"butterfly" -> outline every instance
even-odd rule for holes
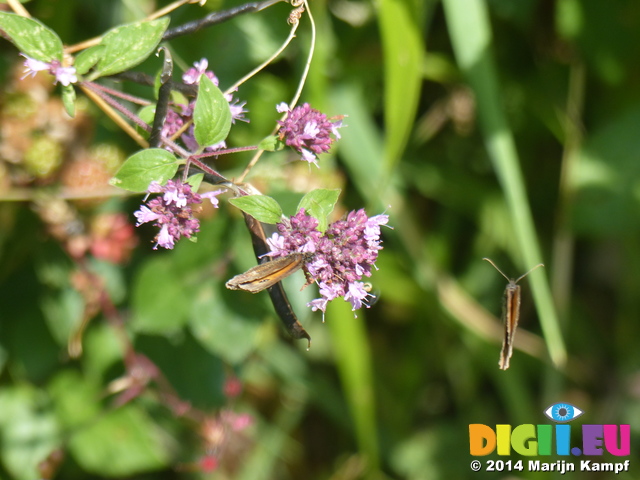
[[[291,253],[291,254],[262,263],[251,268],[245,272],[230,279],[226,284],[227,288],[233,290],[244,290],[252,293],[256,293],[271,287],[302,268],[309,255],[305,253]]]
[[[482,258],[487,261],[504,277],[509,281],[505,289],[503,298],[502,319],[505,326],[505,330],[499,363],[499,368],[505,370],[509,368],[509,362],[512,355],[514,337],[518,324],[520,312],[521,294],[521,288],[517,283],[534,270],[544,265],[538,264],[522,275],[515,280],[508,277],[497,267],[493,261],[488,258]]]

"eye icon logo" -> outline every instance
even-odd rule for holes
[[[559,423],[569,422],[582,415],[584,412],[576,407],[570,404],[566,403],[557,403],[548,407],[543,413],[552,420]]]

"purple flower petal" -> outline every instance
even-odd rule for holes
[[[76,75],[76,71],[75,67],[59,67],[53,72],[56,78],[55,83],[59,82],[66,87],[72,83],[77,83],[78,80]]]
[[[273,257],[284,256],[288,254],[285,243],[285,238],[277,233],[273,233],[272,236],[267,239],[267,243],[271,250],[271,251],[265,255]]]
[[[348,291],[344,297],[345,301],[351,302],[352,307],[352,311],[354,311],[361,308],[363,304],[363,300],[369,295],[364,288],[364,284],[361,282],[354,282],[349,284]]]
[[[302,153],[301,159],[310,163],[312,163],[318,167],[319,167],[317,160],[317,157],[311,152],[303,148],[301,150],[301,155]]]
[[[364,277],[369,277],[377,259],[378,253],[381,248],[380,226],[388,223],[388,215],[379,215],[369,218],[364,209],[349,212],[345,219],[339,220],[330,224],[324,234],[318,230],[318,221],[301,209],[297,214],[277,224],[278,233],[274,234],[267,242],[272,250],[268,255],[275,256],[283,256],[296,252],[309,252],[309,258],[305,259],[304,269],[309,280],[318,284],[320,297],[307,304],[313,309],[325,311],[327,303],[338,297],[342,297],[352,305],[354,311],[364,306],[368,306],[365,299],[371,295],[365,290],[364,285],[360,280]]]
[[[207,70],[208,66],[208,61],[206,58],[202,58],[199,62],[195,62],[193,67],[190,68],[183,74],[182,79],[185,84],[189,84],[191,85],[199,83],[200,77],[203,74],[210,78],[215,85],[218,86],[219,82],[213,71]]]
[[[212,191],[201,194],[200,193],[201,198],[208,198],[213,206],[218,209],[219,205],[219,201],[217,198],[218,195],[225,192],[224,188],[218,190]]]
[[[174,241],[173,237],[169,232],[168,225],[163,225],[157,237],[157,243],[154,249],[157,249],[158,245],[164,248],[169,249],[173,249],[174,245]]]
[[[324,313],[325,313],[328,302],[327,300],[323,298],[318,298],[320,299],[315,299],[310,302],[309,302],[305,305],[309,307],[314,311],[320,310]]]
[[[316,155],[327,152],[335,139],[330,135],[335,134],[341,124],[341,120],[332,121],[324,114],[310,107],[309,103],[305,103],[289,111],[284,121],[278,121],[280,128],[278,132],[279,137],[287,145],[293,148],[301,154],[303,160],[318,165],[316,161]],[[279,112],[286,112],[289,107],[281,103],[276,107]]]
[[[31,58],[21,53],[22,56],[25,57],[24,68],[25,66],[24,75],[20,78],[23,79],[29,76],[34,77],[38,71],[42,71],[49,70],[51,64]]]
[[[154,212],[144,205],[141,205],[140,210],[133,213],[136,218],[137,222],[136,226],[140,226],[144,223],[157,220],[161,216]]]

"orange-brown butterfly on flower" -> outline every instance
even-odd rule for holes
[[[226,284],[227,288],[233,290],[244,290],[252,293],[256,293],[266,289],[274,285],[303,267],[304,263],[310,255],[306,253],[292,253],[288,255],[271,260],[255,266],[245,272],[230,279]]]

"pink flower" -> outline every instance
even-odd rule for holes
[[[54,72],[56,80],[54,83],[60,82],[62,85],[67,86],[73,83],[77,83],[78,80],[76,75],[76,71],[75,67],[58,67]]]
[[[22,79],[26,78],[28,76],[34,77],[37,72],[42,71],[46,71],[55,77],[54,84],[60,82],[62,85],[67,86],[78,81],[75,67],[63,67],[59,60],[55,59],[48,63],[31,58],[23,54],[20,54],[26,58],[24,63],[25,69]]]
[[[142,205],[138,211],[134,212],[134,216],[136,217],[137,221],[136,226],[140,226],[141,224],[156,220],[160,218],[160,214],[156,213],[149,209],[146,205]]]
[[[214,71],[207,70],[208,66],[208,61],[206,58],[202,58],[199,62],[195,62],[193,67],[190,68],[183,74],[182,79],[185,84],[198,84],[201,75],[206,75],[218,87],[219,81],[213,72]]]
[[[329,120],[326,115],[310,107],[308,103],[296,107],[291,111],[285,103],[281,103],[276,106],[276,110],[281,113],[290,111],[284,121],[278,121],[280,128],[278,137],[301,154],[301,160],[317,165],[317,155],[328,151],[332,143],[341,136],[336,132],[342,125],[342,116]],[[332,133],[336,138],[331,137]]]
[[[360,309],[363,305],[368,307],[367,298],[372,296],[365,290],[364,285],[360,280],[364,277],[369,277],[377,259],[378,251],[382,249],[380,237],[380,226],[388,223],[388,215],[378,215],[368,218],[365,211],[361,210],[349,212],[345,219],[330,224],[324,233],[317,230],[318,223],[316,219],[308,215],[302,210],[277,225],[278,232],[266,241],[271,249],[268,255],[272,257],[281,257],[296,252],[310,253],[303,268],[310,281],[316,282],[319,287],[320,298],[313,300],[307,304],[313,311],[320,310],[325,313],[327,303],[338,297],[342,297],[352,305],[352,310]]]
[[[214,208],[218,208],[219,206],[219,201],[217,198],[218,194],[224,193],[225,190],[221,189],[201,194],[200,195],[201,198],[205,198],[209,199]]]
[[[191,204],[202,204],[202,198],[208,198],[215,208],[219,207],[217,197],[223,190],[209,192],[201,195],[192,191],[191,186],[178,181],[169,180],[163,187],[156,182],[151,182],[148,188],[149,193],[161,194],[140,207],[134,214],[138,221],[136,226],[153,221],[155,226],[161,228],[156,236],[154,249],[161,247],[168,249],[172,249],[177,241],[182,237],[190,238],[199,231],[199,220],[194,218]]]
[[[24,65],[25,68],[23,77],[20,79],[24,79],[28,76],[35,77],[38,71],[42,71],[49,70],[49,65],[48,63],[31,58],[23,54],[19,54],[26,58]]]

